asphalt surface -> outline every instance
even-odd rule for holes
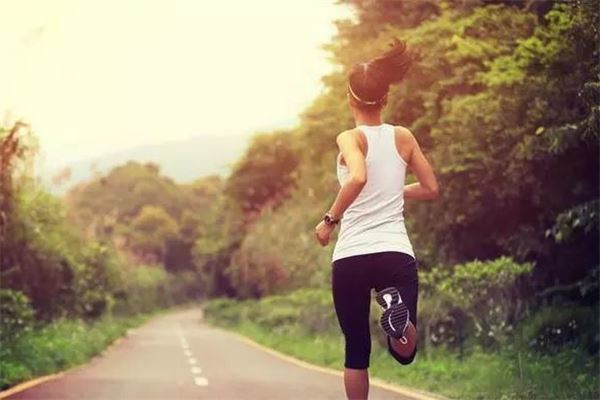
[[[235,335],[208,326],[201,321],[201,312],[197,310],[175,312],[155,319],[143,326],[130,332],[125,338],[103,354],[84,366],[76,368],[60,377],[8,397],[10,399],[72,399],[117,400],[225,399],[263,400],[278,399],[345,399],[341,377],[304,368],[274,356],[241,340]],[[411,400],[396,393],[371,386],[370,399]]]

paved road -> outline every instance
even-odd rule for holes
[[[307,369],[278,358],[240,340],[236,336],[221,330],[212,328],[201,322],[201,312],[194,310],[177,312],[157,318],[130,333],[127,337],[104,354],[83,367],[77,368],[57,379],[49,381],[9,397],[9,399],[75,399],[116,400],[226,399],[270,400],[275,399],[343,399],[344,395],[341,377]],[[370,399],[410,400],[395,393],[372,387]]]

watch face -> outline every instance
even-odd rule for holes
[[[337,220],[336,222],[329,214],[326,214],[324,218],[324,222],[328,225],[332,225],[336,224]]]

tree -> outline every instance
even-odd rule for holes
[[[147,205],[142,208],[139,213],[133,220],[131,224],[131,247],[142,259],[154,262],[161,262],[166,252],[166,248],[168,241],[178,238],[179,234],[179,229],[177,223],[164,209],[155,206]]]
[[[225,185],[225,194],[236,201],[246,213],[255,213],[267,206],[277,207],[288,196],[294,184],[295,177],[294,173],[299,162],[290,134],[283,132],[269,134],[256,135],[247,152],[235,166]]]

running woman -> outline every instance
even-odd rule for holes
[[[387,336],[389,353],[402,365],[413,362],[417,347],[417,312],[418,282],[417,265],[404,222],[403,211],[404,199],[430,200],[438,197],[438,184],[432,169],[411,132],[406,128],[383,123],[381,114],[386,102],[390,85],[401,81],[411,65],[412,57],[403,42],[396,41],[391,50],[373,60],[355,65],[350,71],[347,88],[349,104],[357,127],[338,134],[336,141],[340,151],[337,161],[337,175],[341,186],[335,201],[315,230],[316,238],[322,246],[326,246],[335,227],[341,219],[341,227],[333,255],[332,289],[335,308],[340,326],[345,339],[345,361],[344,384],[348,399],[367,399],[369,388],[368,370],[371,347],[369,315],[372,288],[377,292],[376,300],[384,310],[380,322]],[[415,174],[418,182],[404,186],[407,167]]]

